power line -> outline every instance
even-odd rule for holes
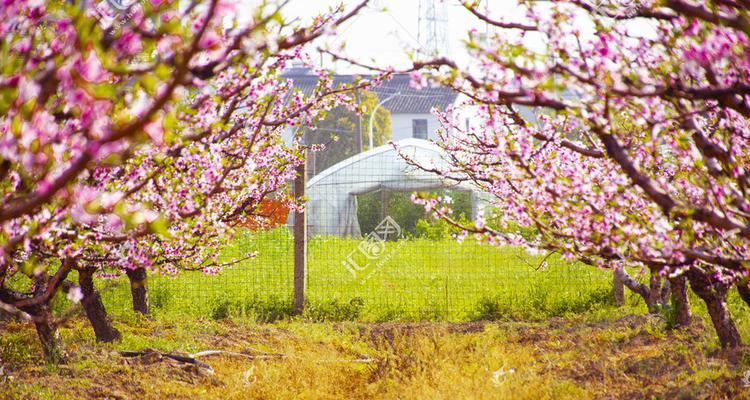
[[[407,33],[417,45],[419,47],[423,50],[425,50],[424,49],[418,38],[413,35],[393,14],[390,10],[385,11],[389,17]]]

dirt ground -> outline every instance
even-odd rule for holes
[[[717,347],[711,332],[700,320],[689,331],[665,332],[662,321],[652,316],[630,316],[606,321],[556,318],[543,323],[502,322],[382,324],[285,322],[265,325],[239,321],[159,321],[140,319],[117,323],[125,339],[117,344],[97,344],[84,321],[73,321],[62,332],[69,356],[68,363],[56,366],[42,363],[32,327],[8,322],[0,326],[1,399],[116,399],[379,398],[396,399],[427,398],[630,399],[653,398],[676,399],[723,399],[750,398],[750,371],[750,351],[721,352]]]

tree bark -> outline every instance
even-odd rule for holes
[[[706,273],[696,268],[691,268],[686,273],[687,278],[693,291],[706,303],[709,314],[722,347],[726,349],[741,346],[742,342],[741,337],[735,323],[732,319],[726,304],[726,298],[728,289],[727,285],[713,279]]]
[[[650,313],[658,313],[659,311],[655,306],[667,302],[664,300],[664,290],[666,290],[662,284],[662,280],[656,272],[651,272],[648,286],[639,282],[630,276],[624,268],[618,268],[615,270],[616,276],[615,280],[620,280],[627,288],[642,297],[648,308]]]
[[[145,268],[138,268],[136,269],[127,269],[125,274],[129,277],[132,298],[133,302],[133,310],[146,316],[150,316],[150,306],[148,297],[147,274]]]
[[[121,334],[112,324],[107,314],[100,295],[93,282],[93,276],[94,270],[90,269],[79,270],[79,282],[80,288],[83,294],[82,305],[95,333],[97,341],[102,342],[113,342],[121,339]]]
[[[647,304],[649,299],[649,292],[648,287],[640,283],[631,277],[624,268],[617,268],[617,272],[620,276],[620,278],[625,286],[630,290],[642,297]]]
[[[750,281],[746,281],[744,282],[740,282],[735,286],[737,286],[737,290],[742,300],[749,306],[750,306]]]
[[[660,303],[665,305],[669,304],[672,292],[671,287],[671,283],[669,278],[666,278],[662,280],[662,282],[660,292]]]
[[[31,315],[41,318],[34,321],[35,329],[40,340],[45,358],[49,363],[65,363],[67,360],[67,355],[62,344],[62,340],[56,325],[53,322],[53,314],[50,305],[51,298],[40,304],[28,307],[25,311]],[[34,281],[33,292],[34,296],[41,296],[46,292],[49,282],[49,278],[47,274],[40,274],[35,276]]]
[[[675,327],[677,328],[689,326],[692,322],[692,317],[689,303],[686,280],[685,276],[680,276],[673,278],[669,278],[668,282],[670,283],[672,302],[675,309]]]
[[[647,305],[648,305],[649,313],[654,314],[660,313],[656,306],[661,303],[661,277],[659,276],[655,272],[651,271],[649,279],[649,285]]]
[[[56,326],[52,323],[53,315],[48,302],[21,307],[21,310],[33,317],[33,321],[40,343],[46,361],[55,364],[67,362],[67,355],[64,349],[61,338]],[[19,300],[28,299],[28,295],[16,292],[7,288],[0,287],[0,301],[12,305]],[[34,296],[40,296],[46,290],[47,284],[46,279],[41,276],[35,280],[34,289]]]
[[[19,317],[10,313],[0,310],[0,322],[9,321],[19,322],[22,321]]]
[[[624,278],[623,276],[624,270],[621,268],[615,268],[613,272],[613,294],[616,305],[621,306],[625,304]]]
[[[48,303],[36,308],[36,313],[27,312],[35,317],[41,317],[41,320],[34,320],[35,329],[39,338],[46,361],[53,364],[64,363],[67,361],[67,355],[63,347],[62,340],[57,327],[51,323],[52,319],[52,313]]]

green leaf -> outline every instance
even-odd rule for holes
[[[145,88],[147,92],[151,94],[155,94],[159,81],[155,74],[147,74],[141,79],[140,84]]]
[[[169,227],[169,222],[163,215],[158,218],[149,225],[150,231],[165,238],[171,238],[171,235],[168,229]]]
[[[116,93],[117,89],[115,85],[108,84],[104,83],[105,84],[94,84],[89,86],[91,93],[95,98],[104,99],[111,99],[116,97]]]
[[[15,135],[19,135],[21,131],[21,122],[22,124],[21,116],[18,114],[13,117],[11,124],[11,132]]]

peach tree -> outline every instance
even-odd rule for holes
[[[97,278],[128,273],[138,285],[146,268],[172,274],[188,268],[214,274],[223,266],[214,248],[229,237],[238,218],[253,218],[262,199],[275,192],[283,198],[283,185],[294,176],[294,166],[305,161],[298,137],[282,140],[283,130],[313,123],[335,105],[348,101],[347,88],[334,88],[324,71],[314,94],[305,97],[280,75],[290,59],[304,58],[304,46],[329,33],[368,3],[364,2],[346,11],[342,6],[319,15],[306,24],[285,22],[280,5],[264,5],[240,14],[234,1],[71,2],[4,1],[0,29],[3,56],[0,62],[0,304],[3,310],[34,323],[46,356],[52,361],[64,358],[50,302],[62,290],[72,300],[81,302],[99,340],[116,340],[120,335],[108,320],[93,280]]]
[[[474,234],[496,245],[514,244],[542,249],[604,268],[640,267],[651,272],[651,281],[670,280],[679,325],[690,323],[685,279],[706,305],[723,347],[739,346],[742,340],[726,306],[727,291],[735,285],[746,302],[750,301],[747,272],[750,265],[750,18],[747,1],[643,1],[631,3],[573,1],[523,1],[518,3],[519,19],[490,15],[471,1],[463,6],[490,27],[487,32],[470,31],[466,44],[472,60],[466,65],[441,57],[415,63],[414,84],[444,84],[464,94],[473,123],[464,125],[449,114],[441,114],[444,126],[438,143],[449,153],[450,167],[435,171],[458,180],[468,180],[490,195],[499,212],[465,227],[465,234]],[[435,198],[415,198],[438,216],[452,222],[450,204]],[[644,287],[628,277],[630,285],[651,299],[658,286]],[[516,234],[518,226],[528,234]]]

